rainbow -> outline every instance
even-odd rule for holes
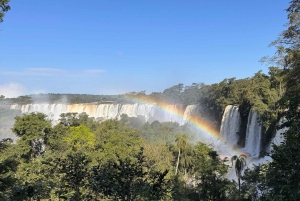
[[[211,140],[220,144],[222,142],[220,139],[220,134],[219,130],[216,129],[216,127],[206,120],[197,116],[193,115],[189,117],[188,121],[190,125],[191,125],[203,134],[208,138],[213,139]],[[170,107],[170,104],[162,101],[154,101],[153,99],[143,96],[138,97],[136,96],[131,96],[129,95],[125,97],[130,101],[132,101],[143,104],[150,104],[154,105],[158,108],[162,109],[162,110],[167,112],[180,118],[183,120],[184,109],[180,107]],[[242,152],[227,145],[223,143],[222,146],[226,149],[226,153],[231,156],[236,155],[240,155]]]

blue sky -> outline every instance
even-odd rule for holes
[[[74,93],[97,94],[118,94],[134,91],[159,92],[178,83],[189,84],[202,82],[209,84],[219,82],[226,78],[236,77],[237,79],[250,77],[256,72],[260,70],[267,73],[267,66],[258,62],[262,56],[274,55],[275,49],[268,46],[284,28],[287,21],[284,9],[288,7],[288,0],[248,0],[244,1],[236,0],[225,1],[221,0],[191,0],[187,1],[177,0],[144,0],[118,0],[80,0],[48,1],[33,0],[27,1],[11,0],[11,8],[0,25],[0,93],[8,97],[34,93]]]

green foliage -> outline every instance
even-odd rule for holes
[[[95,136],[90,130],[90,129],[83,125],[79,125],[78,127],[70,127],[70,133],[64,138],[65,142],[71,146],[74,150],[81,149],[85,148],[86,150],[88,148],[93,149],[95,145],[95,141],[96,137]]]
[[[32,113],[30,114],[25,114],[21,117],[15,117],[15,122],[14,126],[12,130],[15,134],[23,140],[31,140],[45,136],[46,132],[47,134],[51,128],[51,124],[50,121],[46,120],[46,115],[41,113]]]
[[[58,190],[54,193],[60,198],[66,200],[75,200],[73,201],[87,200],[88,194],[88,178],[90,169],[89,165],[91,160],[87,155],[81,152],[76,152],[74,153],[69,153],[66,157],[62,158],[58,158],[55,160],[57,164],[56,169],[56,173],[61,174],[60,183],[58,186]]]
[[[12,157],[3,157],[4,153],[5,154],[9,147],[13,146],[10,143],[12,142],[3,141],[3,139],[0,143],[0,154],[2,155],[0,159],[0,198],[5,198],[6,196],[4,195],[8,192],[10,192],[12,185],[13,187],[16,182],[16,179],[15,179],[13,174],[12,173],[14,170],[15,172],[19,162]]]
[[[70,135],[70,128],[67,126],[62,125],[64,124],[58,124],[54,126],[48,134],[46,140],[47,145],[46,150],[49,151],[58,152],[60,153],[65,151],[69,148],[66,144],[64,140],[66,137]]]
[[[188,136],[185,134],[181,135],[176,135],[176,137],[175,142],[177,143],[178,153],[176,166],[175,171],[175,175],[177,175],[179,163],[180,161],[180,157],[181,153],[188,145]]]
[[[162,198],[166,195],[168,187],[167,182],[164,178],[169,171],[160,172],[156,172],[150,171],[145,162],[145,158],[143,155],[142,149],[138,154],[133,156],[133,157],[137,159],[133,161],[129,158],[125,158],[123,159],[118,156],[116,161],[109,161],[105,164],[96,166],[92,169],[92,176],[90,182],[92,184],[92,188],[97,196],[99,196],[101,192],[105,196],[112,197],[117,200],[144,200],[153,199],[158,200]]]
[[[107,160],[111,159],[116,160],[116,155],[121,158],[126,158],[138,153],[142,144],[143,140],[140,136],[139,131],[125,125],[121,122],[116,120],[107,120],[98,125],[98,126],[94,132],[96,136],[96,140],[95,149],[99,157],[103,157]]]
[[[266,182],[266,173],[269,167],[269,163],[264,163],[266,164],[258,165],[253,165],[252,169],[247,168],[244,172],[244,174],[241,178],[243,181],[241,188],[240,197],[243,200],[255,201],[260,199],[263,200],[268,200],[272,198],[268,196],[269,192],[269,188]]]
[[[30,114],[26,114],[21,117],[18,116],[14,119],[16,120],[12,130],[20,139],[17,143],[19,144],[18,148],[21,155],[24,159],[31,159],[41,153],[44,139],[46,139],[51,130],[51,122],[46,119],[46,115],[45,115],[41,113],[32,113]]]
[[[300,68],[299,62],[300,57],[300,53],[299,49],[300,45],[299,31],[300,27],[299,21],[300,13],[299,14],[300,2],[297,0],[292,0],[289,7],[286,10],[288,14],[288,18],[287,29],[283,31],[277,40],[273,42],[273,45],[277,47],[277,51],[274,57],[271,58],[271,62],[275,62],[284,68],[282,72],[283,75],[283,79],[277,79],[277,83],[283,81],[286,86],[278,103],[280,117],[285,118],[285,122],[282,127],[286,126],[290,129],[283,133],[283,142],[279,145],[273,145],[273,149],[271,153],[272,160],[269,165],[266,172],[266,182],[269,190],[264,200],[272,199],[273,200],[300,200],[299,185],[300,176],[298,165],[300,163],[300,159],[298,153],[300,148],[299,144],[300,134],[300,86],[299,82]]]
[[[86,113],[79,113],[81,114],[75,113],[62,113],[60,116],[59,123],[65,126],[78,126],[82,124],[86,125],[87,126],[92,129],[94,126],[94,118],[90,118]]]
[[[187,135],[178,135],[174,133],[184,129],[177,124],[153,122],[152,124],[138,125],[143,130],[147,127],[152,127],[152,132],[161,132],[162,136],[172,133],[173,140],[177,142],[177,147],[173,144],[164,145],[157,135],[157,142],[147,143],[142,139],[141,131],[128,126],[134,126],[135,119],[110,120],[102,122],[94,122],[85,114],[63,114],[58,124],[52,127],[46,116],[39,113],[30,113],[17,118],[13,130],[19,137],[17,144],[10,144],[10,141],[3,142],[0,147],[3,153],[0,158],[0,166],[3,165],[2,174],[0,178],[0,192],[3,198],[14,200],[24,200],[28,199],[39,200],[101,200],[110,199],[133,200],[172,200],[172,198],[180,198],[194,201],[201,189],[201,196],[207,195],[211,198],[220,197],[223,192],[229,193],[224,183],[231,184],[222,178],[227,169],[218,158],[217,154],[210,148],[203,144],[194,146],[187,141]],[[36,151],[36,141],[42,139],[42,144],[47,152]],[[197,185],[193,187],[188,184],[194,176]],[[175,178],[174,171],[177,163],[178,174]],[[216,194],[217,188],[222,193]],[[207,189],[216,189],[213,191]]]
[[[269,167],[267,173],[267,183],[269,187],[270,191],[270,196],[276,198],[275,200],[300,200],[300,194],[298,190],[296,190],[300,188],[299,182],[300,178],[299,166],[300,160],[298,153],[300,149],[299,142],[300,144],[300,129],[299,125],[292,124],[290,128],[284,135],[284,141],[280,146],[273,145],[273,150],[271,154],[273,161],[270,162]]]
[[[195,145],[193,152],[193,170],[197,183],[196,189],[198,192],[200,200],[221,200],[225,199],[228,195],[228,191],[227,186],[231,183],[224,177],[227,172],[228,166],[224,164],[224,161],[220,160],[216,152],[205,144],[200,142]]]
[[[147,142],[144,142],[142,146],[144,148],[143,152],[145,157],[145,162],[150,169],[155,171],[159,171],[161,172],[165,170],[170,170],[168,175],[167,176],[169,179],[172,174],[174,159],[172,151],[170,150],[168,146],[160,144]]]

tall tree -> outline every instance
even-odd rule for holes
[[[177,143],[178,153],[177,162],[176,164],[175,175],[177,175],[178,171],[179,164],[180,160],[181,152],[187,147],[188,141],[187,143],[188,136],[185,134],[181,135],[177,135],[175,141]]]
[[[300,200],[299,184],[300,176],[299,166],[300,160],[299,154],[300,148],[300,67],[300,0],[291,0],[288,8],[286,9],[287,13],[288,21],[286,25],[287,27],[272,44],[277,47],[277,52],[271,61],[275,61],[282,66],[285,74],[286,90],[279,102],[280,110],[281,111],[280,115],[286,119],[285,123],[281,126],[285,126],[289,128],[286,132],[283,133],[284,140],[279,146],[273,145],[273,151],[270,153],[273,160],[270,164],[267,174],[268,176],[268,184],[270,188],[270,195],[276,200]]]

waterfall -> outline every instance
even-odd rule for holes
[[[184,113],[183,118],[183,122],[186,123],[190,120],[191,120],[193,116],[197,116],[200,115],[199,108],[199,106],[197,105],[188,105],[185,110]]]
[[[11,105],[11,109],[14,109],[21,110],[22,113],[27,113],[38,112],[46,114],[49,117],[53,119],[58,119],[60,114],[68,112],[66,104],[28,104],[26,105]]]
[[[178,122],[179,124],[183,124],[183,118],[184,110],[183,110],[181,105],[167,105],[163,107],[166,109],[162,110],[159,110],[157,109],[154,115],[154,119],[156,119],[162,122]]]
[[[154,105],[148,104],[140,104],[136,103],[134,104],[125,104],[121,105],[120,111],[119,114],[119,118],[120,116],[120,115],[125,114],[129,116],[127,117],[133,117],[144,116],[146,121],[150,120],[148,119],[154,116],[155,110]]]
[[[222,141],[227,144],[231,145],[232,147],[236,145],[238,141],[239,135],[238,137],[237,132],[239,132],[241,123],[240,112],[239,114],[238,106],[229,105],[227,106],[226,106],[222,119],[220,132],[221,138]]]
[[[120,104],[102,104],[98,105],[94,118],[95,117],[96,118],[109,119],[113,119],[118,118],[120,106]]]
[[[61,113],[82,113],[84,112],[91,117],[103,119],[119,119],[123,113],[130,117],[134,117],[143,116],[146,121],[152,121],[157,120],[161,122],[169,122],[167,121],[177,122],[180,124],[184,123],[182,116],[183,116],[184,111],[181,105],[166,105],[163,110],[154,104],[142,104],[138,103],[132,104],[103,104],[85,103],[80,104],[38,104],[16,105],[11,105],[10,109],[18,109],[22,111],[22,113],[40,112],[45,114],[49,116],[52,120],[58,120]]]
[[[261,142],[262,128],[259,122],[258,121],[258,115],[256,112],[251,109],[248,118],[246,134],[245,146],[244,151],[250,154],[252,158],[253,157],[259,157],[261,149]]]

